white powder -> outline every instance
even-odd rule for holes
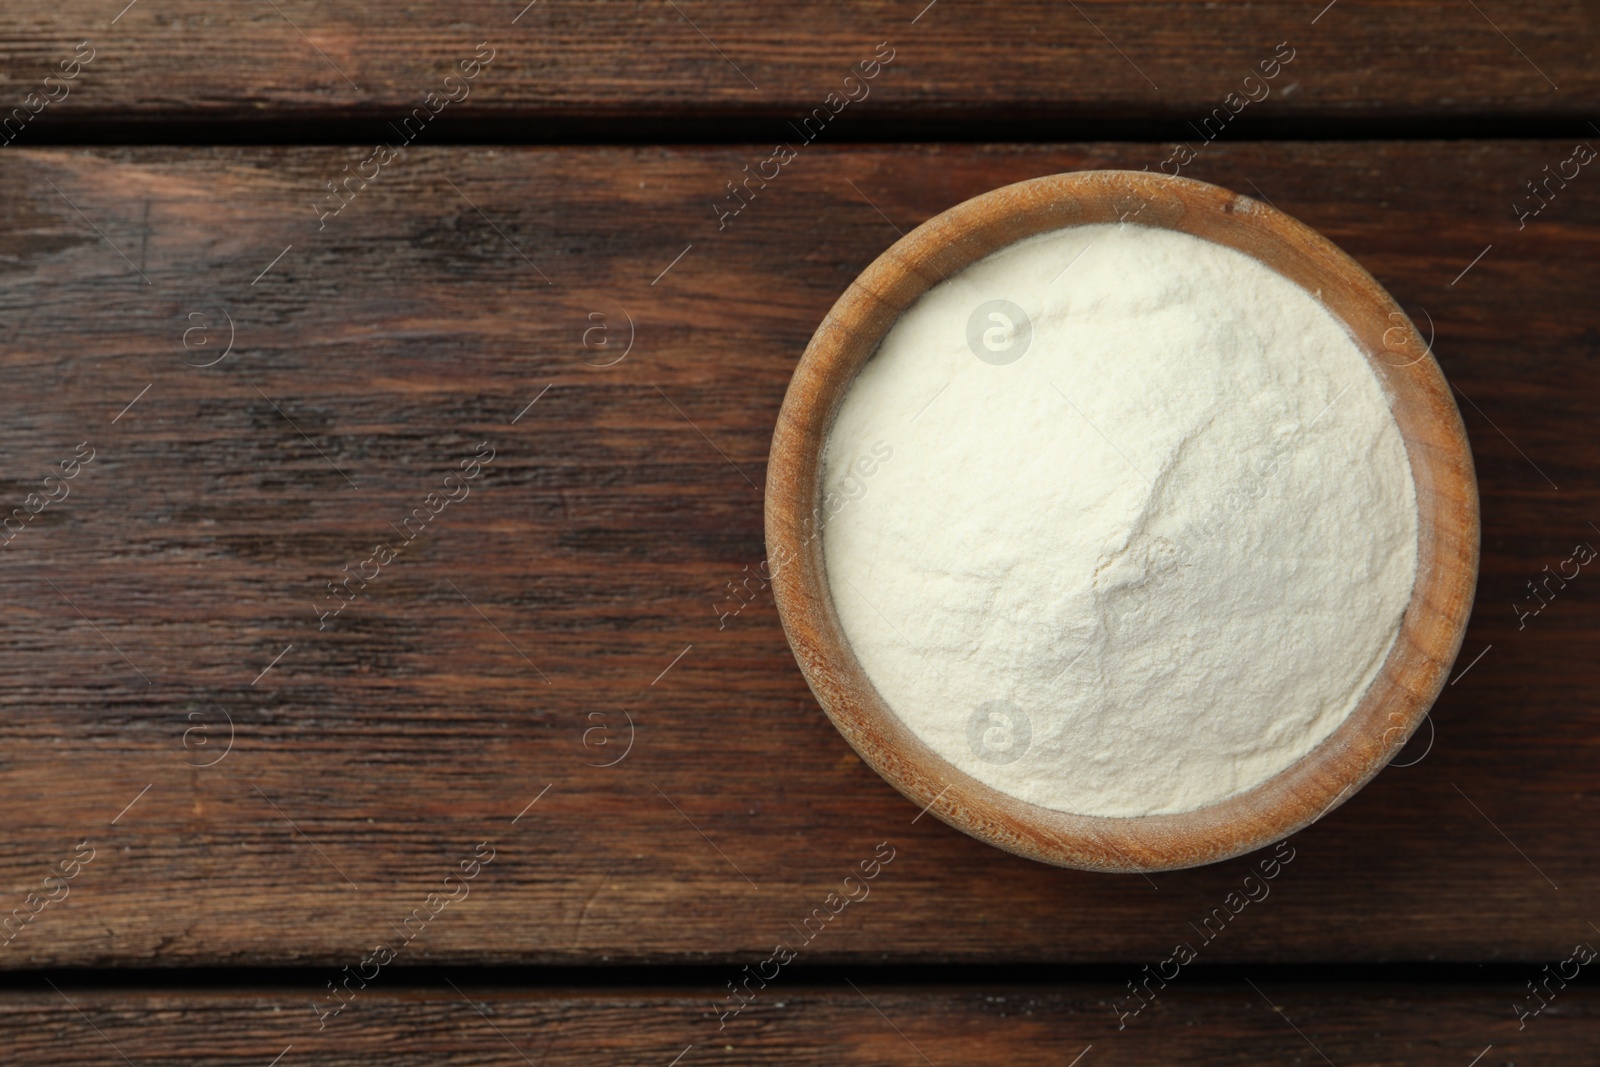
[[[1386,394],[1352,338],[1315,297],[1243,253],[1181,233],[1134,225],[1090,225],[1042,234],[1000,250],[932,289],[898,320],[850,389],[831,433],[824,464],[827,487],[854,486],[823,532],[827,574],[843,630],[889,708],[939,755],[990,786],[1054,810],[1113,817],[1190,811],[1260,784],[1312,750],[1353,711],[1392,646],[1415,581],[1417,530],[1414,482]],[[848,476],[875,444],[894,453],[869,481]]]

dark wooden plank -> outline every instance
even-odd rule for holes
[[[1591,119],[1600,94],[1599,23],[1585,4],[1439,4],[1417,0],[1283,0],[1223,8],[1180,0],[1063,4],[1045,0],[1000,4],[883,0],[860,4],[670,3],[606,0],[572,4],[469,0],[449,6],[357,0],[330,5],[297,0],[257,6],[182,0],[121,4],[104,0],[67,0],[59,4],[9,7],[0,14],[0,46],[11,88],[5,107],[16,106],[84,40],[91,40],[95,58],[61,100],[33,120],[40,126],[96,118],[403,117],[443,83],[484,42],[495,59],[441,123],[477,117],[771,116],[773,137],[787,137],[783,120],[806,115],[883,41],[896,57],[869,97],[840,120],[849,124],[868,111],[878,118],[1008,116],[1043,118],[1163,116],[1200,122],[1231,93],[1264,97],[1242,114],[1241,126],[1265,116],[1463,116],[1549,114]],[[1295,59],[1266,83],[1244,81],[1279,53]]]
[[[1146,880],[1050,870],[990,850],[925,817],[856,760],[808,696],[760,585],[736,616],[727,589],[761,561],[763,457],[788,374],[815,324],[852,277],[904,229],[978,191],[1041,173],[1159,161],[1168,145],[810,150],[719,232],[710,201],[761,149],[424,150],[395,163],[319,231],[313,198],[359,149],[15,151],[0,156],[4,181],[4,501],[17,508],[85,441],[95,456],[0,553],[5,689],[0,698],[0,883],[16,908],[86,840],[95,857],[6,945],[0,964],[351,963],[404,922],[486,840],[498,858],[403,951],[403,962],[749,962],[789,936],[882,841],[897,850],[871,895],[804,948],[806,961],[1161,960],[1254,869],[1255,858]],[[1525,182],[1569,155],[1568,143],[1212,145],[1188,173],[1268,197],[1339,241],[1436,332],[1439,358],[1464,394],[1484,498],[1484,575],[1462,665],[1492,644],[1439,701],[1436,739],[1294,842],[1295,860],[1201,955],[1208,961],[1423,958],[1547,960],[1593,930],[1597,677],[1585,664],[1600,624],[1600,593],[1585,572],[1520,628],[1511,604],[1596,530],[1600,211],[1583,174],[1520,231],[1510,207]],[[323,630],[327,583],[363,562],[485,440],[494,460]],[[626,359],[613,360],[631,319],[637,335]]]
[[[758,1062],[783,1065],[1006,1063],[1034,1067],[1096,1064],[1226,1067],[1271,1063],[1505,1067],[1516,1063],[1589,1063],[1600,1022],[1600,1001],[1581,976],[1565,988],[1552,979],[1550,1005],[1520,1029],[1511,1005],[1534,1001],[1516,979],[1476,986],[1294,982],[1257,975],[1223,982],[1181,974],[1136,1016],[1119,1016],[1112,1004],[1131,995],[1108,985],[905,987],[875,983],[864,974],[822,985],[778,978],[723,1028],[713,1007],[718,990],[527,990],[486,987],[461,978],[429,988],[383,988],[382,973],[322,1029],[309,1004],[316,989],[113,991],[59,978],[56,990],[6,994],[0,1032],[17,1061],[37,1065],[128,1062],[253,1067],[280,1065],[584,1065],[603,1063],[702,1065]]]

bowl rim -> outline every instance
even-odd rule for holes
[[[1439,694],[1464,637],[1476,585],[1480,537],[1477,488],[1465,428],[1441,369],[1408,315],[1371,275],[1319,233],[1273,207],[1209,183],[1145,171],[1089,170],[1038,177],[983,193],[931,218],[890,246],[854,279],[818,326],[793,373],[773,433],[765,492],[767,564],[782,625],[804,677],[829,718],[864,761],[915,804],[970,836],[1021,856],[1059,866],[1107,872],[1155,872],[1218,862],[1269,845],[1315,822],[1360,790],[1404,746]],[[1418,515],[1417,577],[1398,635],[1357,708],[1313,750],[1263,783],[1213,804],[1179,814],[1114,817],[1071,814],[1033,804],[975,780],[935,753],[894,715],[862,668],[838,623],[822,557],[821,457],[842,398],[895,319],[929,288],[996,249],[1037,233],[1099,222],[1131,222],[1187,232],[1250,254],[1318,298],[1355,339],[1391,400],[1416,488]]]

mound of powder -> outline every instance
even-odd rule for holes
[[[1088,815],[1124,817],[1195,810],[1262,783],[1312,750],[1353,711],[1394,643],[1416,577],[1417,521],[1414,482],[1386,394],[1354,340],[1317,298],[1249,256],[1184,233],[1127,224],[1082,226],[1039,235],[999,250],[932,289],[899,318],[846,394],[823,461],[829,513],[822,540],[829,586],[847,639],[889,708],[938,754],[985,784],[1047,808]]]

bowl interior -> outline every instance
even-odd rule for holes
[[[1216,862],[1273,843],[1319,818],[1358,790],[1404,745],[1438,695],[1461,643],[1476,581],[1479,533],[1475,479],[1464,429],[1450,390],[1426,343],[1398,305],[1367,272],[1320,235],[1271,207],[1205,183],[1143,172],[1095,171],[1049,176],[994,190],[929,220],[887,250],[852,283],[817,329],[792,378],[774,433],[765,498],[768,559],[781,618],[802,672],[827,714],[863,759],[911,800],[962,831],[1008,851],[1052,864],[1100,871],[1156,871]],[[899,315],[930,287],[1003,246],[1038,233],[1078,225],[1121,221],[1182,231],[1250,254],[1315,295],[1345,324],[1390,395],[1414,479],[1418,511],[1417,578],[1397,640],[1361,703],[1316,749],[1268,781],[1210,806],[1179,814],[1113,818],[1068,814],[1031,804],[976,781],[933,752],[890,711],[859,663],[838,622],[824,568],[820,533],[821,459],[835,415],[855,376]]]

